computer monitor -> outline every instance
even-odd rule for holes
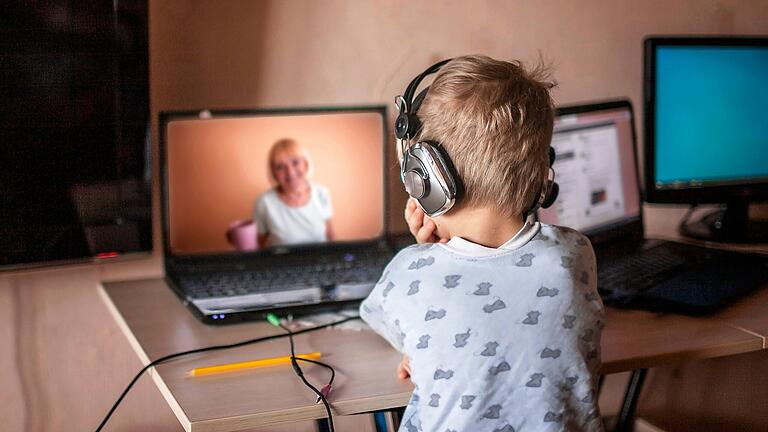
[[[645,167],[645,200],[652,203],[700,204],[707,203],[721,204],[721,210],[693,223],[683,222],[681,232],[685,235],[718,241],[764,241],[768,238],[766,225],[748,219],[748,202],[768,200],[768,122],[763,111],[768,93],[768,37],[648,37],[644,45]]]
[[[295,252],[305,256],[313,251],[327,252],[328,247],[382,242],[386,233],[384,206],[385,196],[384,144],[386,139],[386,114],[384,106],[361,107],[298,108],[294,109],[164,112],[161,116],[162,135],[163,213],[166,258],[238,257],[276,254],[287,258]],[[302,202],[289,202],[292,187],[285,186],[299,182],[310,189],[309,197]],[[297,164],[289,174],[280,174],[290,164]]]
[[[594,244],[610,242],[617,239],[639,241],[643,239],[643,227],[636,164],[633,110],[629,100],[614,100],[586,104],[558,107],[551,144],[557,155],[553,165],[560,192],[553,206],[538,211],[542,222],[566,226],[580,231],[589,236]]]

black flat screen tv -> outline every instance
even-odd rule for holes
[[[56,0],[43,2],[12,1],[4,6],[0,21],[0,95],[2,99],[0,106],[0,269],[39,264],[112,257],[133,252],[150,251],[152,246],[151,228],[149,94],[147,0],[121,0],[94,2]]]

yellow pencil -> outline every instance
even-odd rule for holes
[[[194,369],[190,372],[192,376],[197,376],[223,372],[227,372],[261,367],[277,365],[286,363],[290,363],[290,356],[281,356],[283,357],[268,358],[264,359],[240,362],[203,367]],[[319,359],[321,356],[321,352],[311,352],[313,353],[300,354],[296,355],[296,358],[315,360]]]

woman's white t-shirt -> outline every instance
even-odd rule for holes
[[[257,198],[254,208],[254,218],[260,235],[269,233],[268,242],[269,246],[323,242],[327,241],[326,226],[333,213],[330,194],[327,188],[318,184],[310,183],[310,198],[306,204],[299,207],[291,207],[281,201],[275,188],[270,189]]]

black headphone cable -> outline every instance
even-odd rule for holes
[[[150,368],[157,365],[182,356],[199,353],[217,350],[235,348],[264,341],[282,338],[288,336],[292,338],[292,336],[338,325],[360,318],[359,316],[351,316],[332,322],[296,331],[292,331],[288,334],[278,334],[251,339],[229,344],[216,345],[174,353],[159,358],[151,362],[145,366],[137,373],[118,398],[99,425],[95,432],[100,432],[106,424],[119,405],[144,372]],[[323,400],[329,413],[329,425],[330,423],[330,409],[323,396]],[[332,373],[331,383],[335,376],[335,372],[331,368]],[[306,359],[296,358],[298,360],[314,362]],[[324,364],[324,366],[330,367]]]
[[[295,372],[305,385],[313,391],[317,396],[316,404],[321,400],[327,412],[327,419],[330,432],[335,432],[330,406],[326,398],[330,392],[333,381],[335,377],[335,370],[331,366],[319,361],[300,358],[295,356],[295,349],[293,336],[295,333],[281,323],[280,319],[273,314],[268,314],[267,319],[271,324],[284,330],[288,334],[291,353],[291,363]],[[331,371],[331,377],[328,383],[319,390],[307,380],[297,360],[304,361],[311,363],[317,364]]]

